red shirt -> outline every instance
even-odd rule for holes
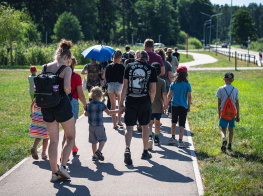
[[[161,64],[161,67],[165,66],[164,65],[163,61],[160,55],[157,54],[153,52],[147,52],[149,57],[149,61],[146,62],[150,65],[155,62],[157,62]]]
[[[72,75],[71,80],[71,91],[72,97],[73,98],[77,99],[78,101],[78,96],[76,87],[78,86],[82,86],[82,82],[81,77],[80,75],[74,72],[73,71],[74,75]],[[74,91],[74,94],[72,94],[73,93]]]

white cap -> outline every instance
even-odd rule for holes
[[[131,51],[130,49],[129,54],[134,56],[135,54],[135,53],[132,49]]]

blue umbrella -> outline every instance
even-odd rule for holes
[[[85,50],[81,53],[84,57],[85,58],[89,58],[94,59],[98,61],[112,60],[111,59],[112,54],[114,51],[114,49],[108,46],[102,45],[97,45],[90,47]]]

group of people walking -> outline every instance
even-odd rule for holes
[[[71,152],[76,155],[78,150],[75,140],[75,123],[78,118],[79,108],[78,98],[82,102],[89,125],[89,141],[92,145],[93,156],[92,161],[104,160],[102,150],[107,139],[102,117],[103,111],[112,116],[113,128],[115,129],[124,124],[120,120],[124,112],[124,121],[126,125],[125,140],[124,162],[129,165],[132,164],[132,159],[130,149],[133,127],[139,124],[142,129],[143,151],[141,158],[146,159],[153,157],[148,150],[152,150],[153,139],[156,146],[160,144],[159,136],[161,123],[160,121],[162,114],[166,113],[171,99],[172,123],[171,139],[168,141],[171,145],[175,143],[175,129],[179,116],[179,124],[180,128],[179,137],[179,147],[184,147],[182,140],[185,123],[187,114],[190,110],[191,96],[191,86],[187,80],[187,68],[183,66],[178,66],[178,58],[172,55],[172,51],[169,47],[166,52],[161,48],[154,49],[154,42],[150,39],[146,39],[144,45],[144,50],[133,52],[127,45],[123,54],[120,49],[116,49],[112,55],[111,62],[97,64],[95,60],[85,66],[81,73],[87,76],[86,88],[89,92],[89,100],[86,100],[84,93],[80,75],[74,72],[77,61],[69,49],[73,46],[71,42],[63,39],[55,53],[54,61],[42,67],[41,74],[56,73],[60,100],[59,104],[54,107],[48,108],[41,108],[37,106],[36,99],[32,96],[33,101],[31,106],[32,116],[32,121],[29,136],[36,138],[34,145],[31,150],[33,158],[38,159],[38,155],[36,149],[40,139],[44,139],[43,144],[42,158],[48,158],[44,151],[47,147],[47,139],[50,138],[50,143],[48,151],[52,174],[51,181],[54,182],[63,179],[71,178],[66,169],[66,164]],[[57,166],[59,131],[59,123],[64,128],[64,138],[62,143],[61,164],[59,168]],[[106,89],[110,102],[111,107],[109,109],[104,103],[105,99],[101,100],[104,96],[103,89]],[[32,87],[32,78],[36,77],[36,69],[32,66],[30,69],[32,74],[28,79]],[[152,132],[152,124],[155,124],[155,133]],[[116,97],[120,108],[116,109]],[[37,134],[40,131],[42,135]],[[116,120],[116,113],[118,116]]]

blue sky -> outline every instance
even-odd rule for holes
[[[255,3],[260,4],[258,3],[263,3],[263,1],[261,0],[232,0],[232,4],[234,5],[241,6],[245,5],[247,6],[251,3]],[[224,4],[222,5],[227,4],[231,4],[231,0],[210,0],[212,4],[217,4],[221,5]]]

